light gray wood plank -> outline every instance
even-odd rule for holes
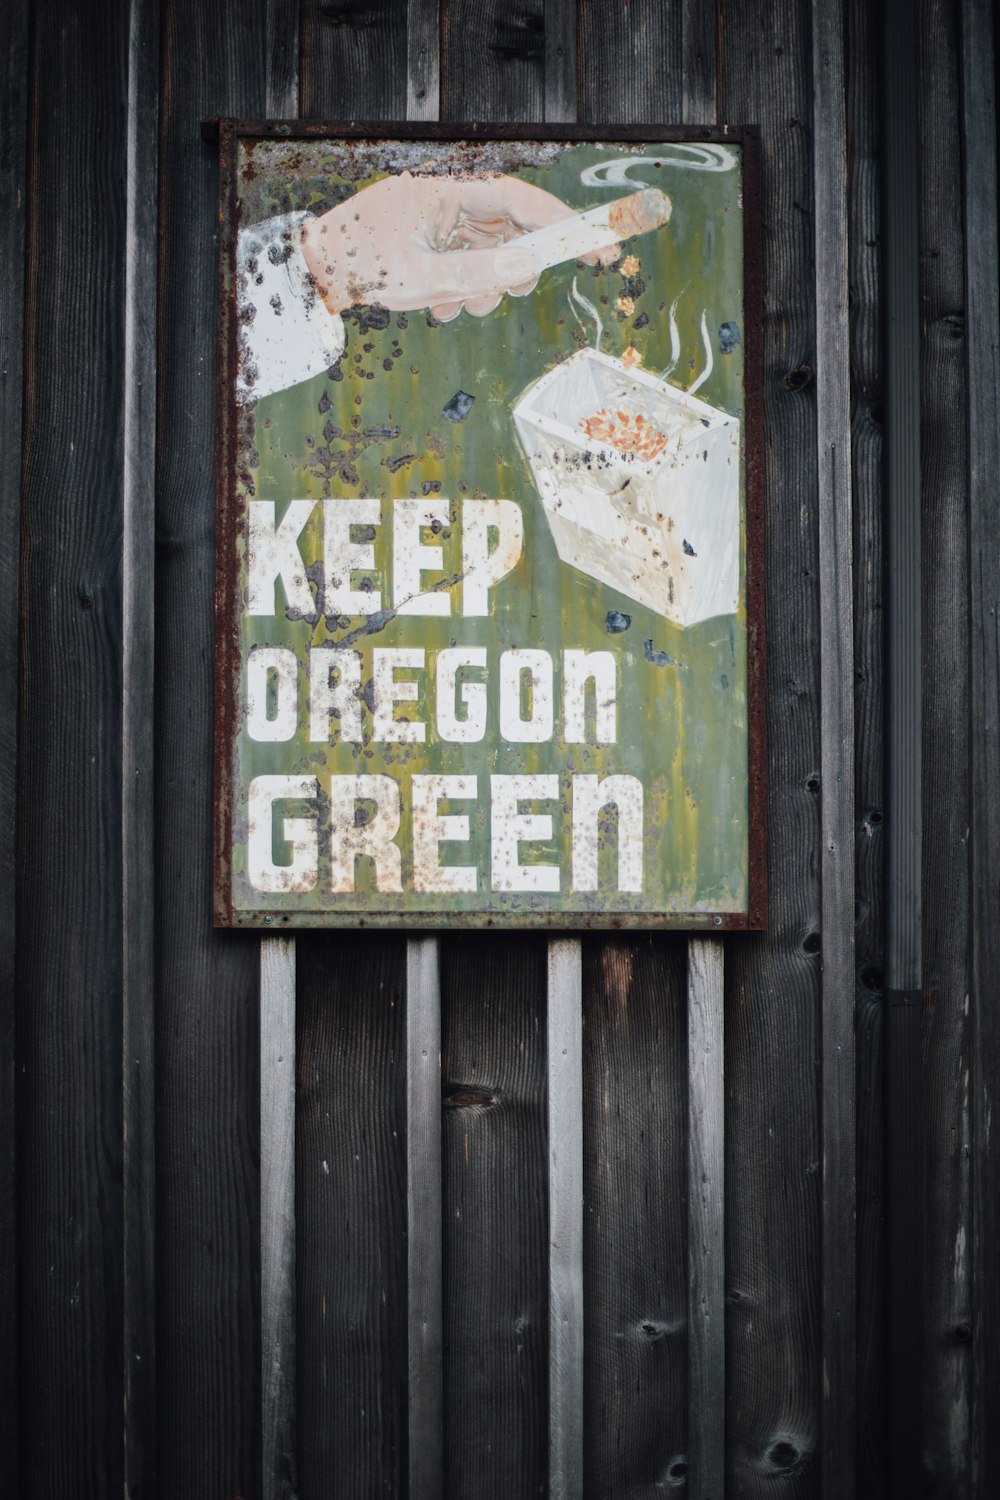
[[[299,117],[299,13],[297,5],[290,4],[288,0],[265,0],[266,49],[265,112],[268,119],[295,119]]]
[[[972,1104],[973,1446],[971,1492],[977,1495],[995,1494],[1000,1486],[1000,1428],[995,1419],[995,1396],[1000,1370],[1000,1285],[996,1272],[996,1248],[1000,1231],[997,1131],[991,1129],[992,1112],[1000,1097],[1000,1014],[996,1002],[997,975],[1000,970],[1000,806],[1000,656],[1000,566],[996,545],[996,490],[1000,461],[1000,268],[998,253],[994,27],[989,0],[966,0],[962,7],[962,111],[964,186],[969,469],[968,482],[970,572],[971,718],[972,1070],[970,1095]]]
[[[577,116],[577,17],[575,0],[545,0],[544,23],[544,118],[547,123],[576,121]]]
[[[553,940],[548,947],[548,1069],[550,1268],[550,1494],[553,1500],[574,1500],[583,1494],[583,1394],[584,1356],[583,1300],[583,1091],[582,1068],[582,949],[578,939]]]
[[[295,1279],[295,941],[287,937],[264,937],[260,945],[261,1143],[261,1267],[263,1500],[284,1500],[295,1493],[295,1346],[296,1324]]]
[[[127,114],[125,316],[123,425],[122,834],[123,884],[123,1078],[125,1477],[128,1492],[145,1493],[154,1483],[156,1428],[155,1343],[155,1097],[154,1082],[155,904],[153,845],[155,518],[157,252],[158,248],[159,0],[133,0],[130,6]]]
[[[821,845],[821,920],[823,965],[821,1005],[822,1258],[822,1494],[830,1500],[850,1500],[855,1492],[855,1289],[854,760],[851,464],[845,89],[842,24],[839,8],[813,5],[814,144],[816,271],[817,383],[818,534],[820,581]]]
[[[437,1500],[443,1489],[443,1418],[441,1096],[441,1012],[438,938],[411,939],[407,945],[407,1059],[406,1086],[407,1112],[408,1324],[410,1500]]]
[[[689,1142],[688,1204],[689,1311],[689,1488],[693,1500],[722,1500],[725,1483],[725,1389],[724,946],[721,939],[691,937],[688,943],[688,1080]],[[717,120],[716,8],[686,0],[682,9],[682,122],[694,125],[713,125]]]
[[[725,1450],[724,1023],[724,950],[721,940],[691,938],[688,947],[689,1181],[688,1214],[690,1383],[689,1416],[689,1488],[693,1500],[722,1500],[724,1492]]]
[[[440,0],[410,0],[407,9],[407,85],[406,116],[409,121],[437,121],[440,117]]]

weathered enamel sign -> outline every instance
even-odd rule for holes
[[[755,206],[751,132],[589,131],[474,132],[390,127],[378,138],[345,128],[228,127],[223,131],[225,253],[221,357],[216,917],[222,925],[762,926],[763,916],[760,521],[756,256],[746,248]]]

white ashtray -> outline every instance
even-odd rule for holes
[[[589,348],[576,353],[525,389],[512,414],[561,560],[684,627],[737,610],[740,549],[739,419],[675,388],[658,377]]]

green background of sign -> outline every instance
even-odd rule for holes
[[[300,656],[300,718],[297,739],[281,744],[253,743],[241,721],[233,758],[233,904],[236,911],[376,913],[489,912],[524,918],[531,912],[738,913],[748,909],[748,831],[745,565],[741,565],[741,606],[738,612],[683,629],[562,562],[557,555],[510,412],[527,386],[555,364],[595,341],[595,324],[570,297],[572,281],[603,317],[602,352],[618,356],[634,345],[646,370],[660,375],[671,363],[670,307],[675,298],[680,357],[668,381],[682,390],[703,370],[702,312],[713,343],[713,370],[697,396],[729,413],[743,415],[743,233],[740,168],[722,172],[635,165],[630,186],[583,186],[580,172],[595,163],[659,154],[681,161],[684,153],[669,141],[661,145],[511,143],[482,147],[482,161],[526,177],[580,211],[645,186],[662,187],[674,204],[669,225],[624,244],[640,260],[641,291],[615,267],[600,269],[569,264],[546,270],[528,298],[505,298],[493,313],[435,326],[425,313],[392,314],[385,329],[367,327],[363,312],[347,314],[347,346],[336,370],[259,401],[237,462],[239,494],[276,500],[278,518],[292,498],[419,497],[428,492],[457,504],[463,497],[504,497],[521,503],[525,548],[516,569],[490,591],[490,617],[463,618],[460,585],[452,587],[452,618],[396,617],[372,634],[363,619],[287,620],[280,585],[274,618],[241,616],[243,660],[253,645],[291,646]],[[260,895],[245,879],[246,786],[259,774],[331,775],[362,772],[479,774],[480,801],[443,804],[441,811],[471,814],[471,843],[442,845],[441,863],[479,865],[476,895],[418,895],[409,890],[408,798],[403,784],[403,895],[372,892],[369,861],[358,861],[358,895],[333,897],[325,888],[322,817],[320,879],[310,894]],[[363,654],[362,682],[368,682],[374,646],[423,646],[428,660],[422,693],[411,714],[427,722],[426,744],[313,745],[308,740],[306,645],[349,643]],[[323,211],[401,162],[454,156],[468,170],[469,147],[255,141],[240,150],[241,224],[293,209]],[[569,776],[574,772],[637,775],[644,787],[646,844],[644,892],[632,896],[616,892],[617,840],[602,839],[600,892],[576,895],[569,889]],[[490,894],[489,775],[557,772],[562,793],[551,846],[521,845],[521,862],[559,863],[563,871],[560,895]],[[564,746],[559,736],[561,658],[564,647],[611,651],[619,658],[618,743]],[[486,740],[476,746],[436,741],[427,695],[436,651],[453,644],[487,646],[490,707]],[[513,646],[547,649],[556,669],[556,734],[548,745],[509,744],[499,737],[496,692],[498,655]],[[390,506],[386,506],[370,582],[392,603]],[[447,576],[462,569],[458,524],[440,534]],[[322,557],[321,506],[301,543],[307,566]],[[458,390],[476,397],[464,423],[446,421],[441,411]],[[729,353],[720,350],[719,327],[735,322],[742,339]],[[608,632],[609,610],[632,617],[627,631]],[[623,291],[639,292],[627,318],[614,305]],[[306,814],[309,807],[286,802],[282,815]],[[239,589],[247,587],[241,549]]]

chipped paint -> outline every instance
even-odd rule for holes
[[[760,820],[759,712],[749,693],[760,680],[760,618],[749,610],[748,569],[760,543],[747,527],[749,455],[744,377],[752,363],[755,321],[744,296],[741,143],[586,139],[448,140],[443,132],[376,142],[352,135],[268,138],[267,130],[239,141],[229,217],[258,248],[229,269],[239,299],[222,332],[230,395],[223,408],[219,548],[220,664],[218,918],[226,923],[613,926],[745,927],[763,916],[751,826]],[[295,376],[283,352],[275,384],[261,327],[294,326],[288,295],[255,292],[274,215],[283,216],[274,262],[282,275],[303,256],[309,309],[320,300],[343,332],[336,356]],[[384,201],[397,214],[451,214],[426,222],[430,259],[401,271],[392,257],[410,252],[374,209]],[[504,215],[532,211],[538,189],[550,194],[535,225]],[[485,291],[489,255],[505,280]],[[334,347],[324,321],[316,360]],[[709,325],[726,359],[713,360]]]

